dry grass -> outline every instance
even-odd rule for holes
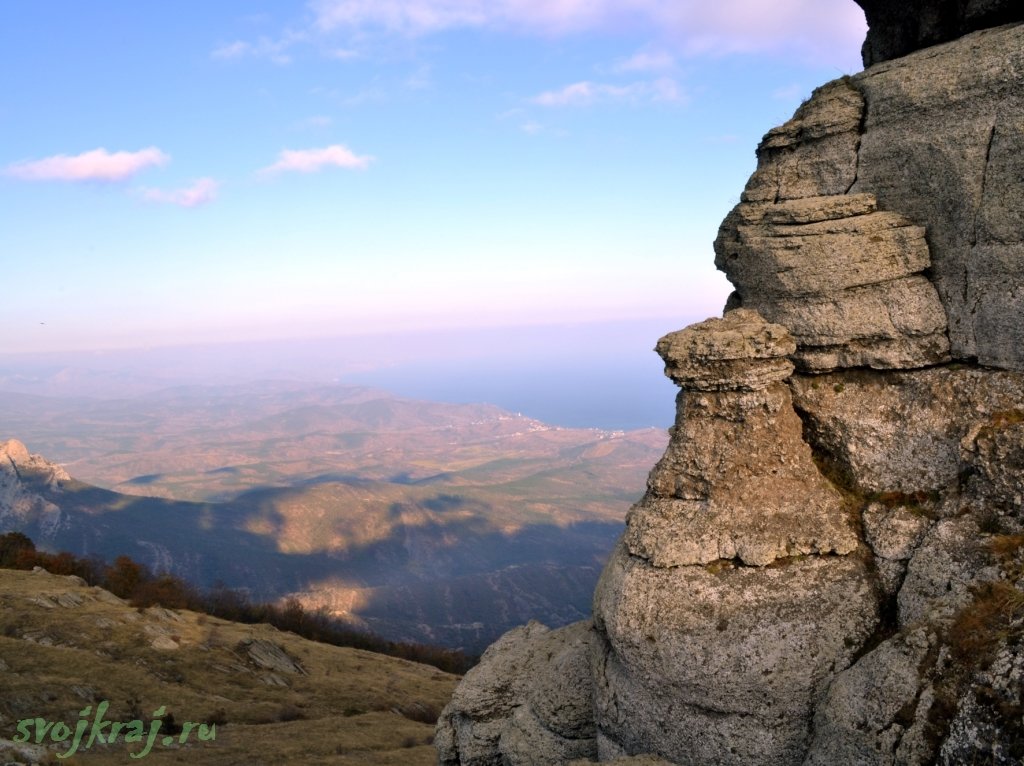
[[[430,719],[446,703],[458,678],[428,667],[363,651],[318,644],[264,625],[243,625],[185,611],[159,609],[136,610],[101,591],[52,574],[0,570],[0,664],[4,685],[0,700],[0,739],[12,739],[19,719],[38,717],[74,726],[82,709],[103,699],[111,701],[106,720],[130,720],[140,711],[145,722],[159,706],[166,706],[176,721],[217,721],[216,741],[170,749],[156,746],[144,761],[151,764],[200,763],[215,766],[294,763],[427,765],[435,762]],[[239,647],[245,638],[271,641],[297,662],[305,673],[262,669]],[[128,764],[128,747],[121,743],[104,752],[96,748],[54,764]],[[173,644],[177,649],[155,649],[153,643]]]
[[[1004,641],[1020,636],[1022,629],[1020,622],[1024,615],[1024,593],[1005,581],[985,582],[975,588],[973,601],[957,614],[948,632],[948,640],[953,651],[962,662],[983,668],[990,662],[997,647]]]

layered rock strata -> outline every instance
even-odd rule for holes
[[[1024,195],[1018,193],[1024,169],[1024,31],[1018,26],[977,32],[954,43],[930,48],[820,87],[788,123],[769,132],[758,149],[759,164],[736,209],[725,219],[716,244],[716,262],[737,288],[730,305],[757,308],[767,319],[787,325],[798,340],[797,365],[812,371],[844,367],[911,368],[957,358],[1006,369],[1024,370],[1024,296],[1019,265],[1024,259]]]
[[[754,311],[740,309],[664,337],[658,344],[668,374],[683,386],[668,451],[650,475],[647,494],[627,515],[627,531],[595,590],[595,626],[605,640],[595,661],[595,704],[600,757],[652,752],[678,763],[739,764],[798,762],[807,747],[807,721],[827,678],[847,665],[877,623],[878,596],[864,557],[859,555],[852,507],[816,467],[787,385],[795,345],[784,327],[768,323]],[[723,364],[731,371],[731,386],[722,377]],[[681,732],[701,732],[701,736],[681,737]]]
[[[724,315],[671,334],[657,343],[668,375],[681,386],[669,448],[650,474],[646,495],[628,512],[626,529],[595,591],[593,620],[556,631],[519,634],[490,652],[440,719],[438,740],[444,764],[567,763],[578,754],[548,735],[568,731],[603,763],[646,753],[674,764],[871,765],[1024,764],[1024,256],[1024,25],[982,31],[881,64],[818,89],[788,123],[768,133],[758,150],[758,167],[715,242],[716,261],[736,287]],[[921,2],[921,28],[893,32],[914,48],[931,40],[924,26],[954,5],[967,21],[1009,4]],[[573,645],[568,683],[548,690],[552,640]],[[539,731],[515,721],[543,707]],[[882,51],[881,28],[873,20],[868,45]],[[485,710],[465,702],[475,694],[491,698]],[[467,736],[481,723],[487,723],[486,738]]]
[[[796,346],[784,327],[767,323],[756,312],[740,309],[664,337],[656,348],[665,360],[667,374],[683,387],[677,403],[677,420],[667,452],[650,473],[646,497],[629,512],[624,540],[627,551],[660,567],[703,565],[725,560],[746,566],[765,566],[781,558],[808,554],[851,553],[859,544],[844,497],[819,473],[802,435],[803,426],[793,407],[790,389],[784,384],[794,367],[786,357]]]

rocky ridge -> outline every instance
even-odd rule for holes
[[[41,529],[52,532],[66,525],[66,519],[59,507],[34,489],[40,485],[55,493],[60,493],[61,483],[71,480],[64,468],[36,454],[30,454],[26,446],[19,441],[13,439],[0,443],[0,528],[20,527],[31,523]]]
[[[715,241],[716,263],[736,286],[723,315],[667,336],[657,343],[668,374],[681,388],[671,440],[596,587],[593,620],[551,632],[536,624],[505,635],[463,681],[438,724],[440,764],[565,764],[581,758],[606,762],[647,754],[673,764],[1018,764],[1024,761],[1024,484],[1024,194],[1024,25],[982,30],[872,67],[819,88],[788,123],[767,133],[758,150],[758,167]],[[874,22],[865,50],[880,51],[884,36],[917,41],[894,56],[914,50],[932,38]],[[959,4],[970,19],[1005,20],[995,2]],[[918,2],[923,18],[947,13],[949,2]]]

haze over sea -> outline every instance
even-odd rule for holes
[[[373,386],[410,398],[459,403],[486,402],[559,426],[627,429],[671,424],[674,388],[661,373],[662,362],[652,350],[655,339],[675,327],[672,320],[661,319],[528,327],[454,330],[327,339],[253,342],[88,352],[0,355],[0,390],[60,397],[121,398],[181,385],[227,385],[259,380]]]

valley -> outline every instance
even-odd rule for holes
[[[668,440],[661,428],[624,431],[558,428],[490,405],[420,402],[364,387],[320,386],[271,382],[235,386],[181,387],[121,400],[66,399],[8,393],[0,404],[0,418],[7,432],[61,468],[37,465],[7,479],[24,494],[20,505],[9,498],[0,516],[3,529],[20,529],[47,547],[112,558],[122,553],[206,587],[221,582],[263,600],[295,595],[309,608],[324,607],[340,617],[393,639],[431,643],[479,651],[506,629],[534,618],[557,625],[586,616],[593,586],[631,503],[642,494],[646,473]]]

